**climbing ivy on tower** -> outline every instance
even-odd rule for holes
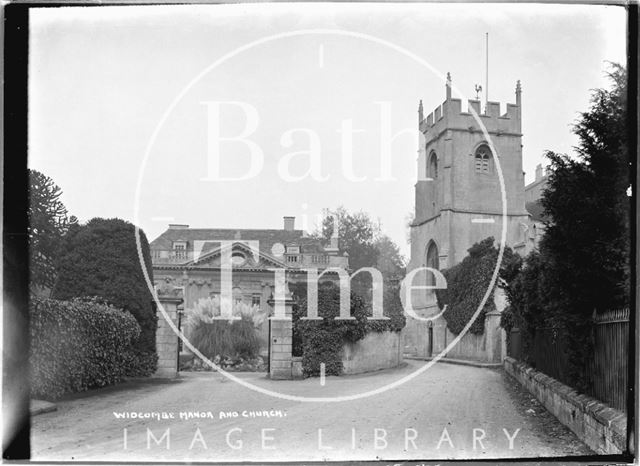
[[[498,256],[498,250],[494,245],[494,237],[489,237],[469,247],[467,256],[458,264],[443,271],[447,284],[447,288],[436,290],[438,304],[441,310],[447,304],[447,308],[443,315],[447,323],[448,329],[455,334],[460,334],[477,310],[491,282]],[[495,309],[492,290],[480,313],[471,325],[469,331],[475,334],[482,334],[484,330],[484,321],[486,313]]]

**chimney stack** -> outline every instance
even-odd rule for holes
[[[336,256],[339,251],[339,224],[336,217],[332,216],[333,223],[334,229],[332,235],[330,239],[330,243],[329,247],[326,247],[325,250],[326,254],[332,256]]]
[[[182,229],[188,229],[190,225],[186,224],[169,224],[169,229],[173,230]]]
[[[543,171],[541,163],[536,166],[535,173],[535,181],[537,181],[541,180],[543,176]]]
[[[285,216],[283,217],[284,223],[284,230],[287,231],[294,231],[295,227],[295,217],[293,216]]]

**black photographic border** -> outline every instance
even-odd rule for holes
[[[44,462],[30,461],[30,427],[28,366],[29,344],[28,299],[29,261],[27,232],[28,182],[27,162],[28,154],[28,69],[29,43],[29,12],[30,8],[89,7],[138,5],[217,4],[226,2],[181,1],[177,2],[139,1],[106,2],[92,1],[48,2],[22,0],[5,5],[3,9],[4,30],[3,43],[4,58],[2,71],[4,82],[2,97],[3,105],[3,131],[1,136],[3,151],[3,217],[2,221],[3,239],[3,367],[2,382],[3,418],[10,412],[16,421],[14,431],[4,431],[3,448],[4,462],[44,464],[64,464],[51,461]],[[627,401],[627,452],[620,455],[573,456],[535,459],[531,458],[503,460],[435,460],[413,461],[396,460],[352,462],[348,464],[469,464],[494,464],[498,465],[554,463],[565,464],[596,464],[629,463],[637,461],[638,409],[638,382],[640,374],[636,352],[639,345],[640,329],[636,313],[640,305],[640,286],[637,273],[640,257],[637,234],[640,224],[638,213],[637,190],[640,183],[637,160],[639,123],[638,114],[638,30],[639,9],[637,0],[595,2],[587,0],[583,2],[545,1],[540,3],[565,3],[591,5],[608,5],[624,7],[627,13],[628,131],[630,157],[635,178],[632,177],[631,222],[631,285],[630,328],[635,332],[629,340],[629,383]],[[325,462],[290,462],[280,461],[269,464],[328,464]],[[114,462],[92,461],[77,464],[113,464]],[[136,461],[128,464],[149,464],[153,463]],[[185,464],[178,461],[162,464]],[[495,3],[511,3],[506,0]]]

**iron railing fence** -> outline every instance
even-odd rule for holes
[[[513,328],[508,336],[507,347],[507,355],[517,360],[522,360],[522,343],[521,332],[519,328]]]
[[[594,315],[593,322],[593,352],[586,370],[585,378],[590,381],[587,394],[619,410],[626,410],[628,387],[629,309],[625,308]],[[567,340],[563,335],[564,329],[553,327],[536,328],[532,344],[524,351],[521,330],[515,328],[510,331],[508,342],[508,355],[518,360],[528,361],[539,371],[567,385],[572,385],[568,375]]]
[[[594,334],[594,354],[589,368],[590,372],[590,380],[592,380],[590,395],[620,410],[626,410],[628,387],[629,326],[630,310],[626,308],[607,312],[595,317]]]

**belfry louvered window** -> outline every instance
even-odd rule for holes
[[[484,144],[479,146],[475,154],[475,171],[479,173],[491,173],[491,157],[492,157],[490,148]]]

